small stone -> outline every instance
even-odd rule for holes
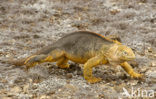
[[[27,93],[28,91],[29,85],[27,84],[28,85],[24,85],[23,90],[24,93]]]
[[[65,88],[69,89],[73,92],[77,91],[79,89],[77,87],[70,84],[66,84],[65,87]]]
[[[152,67],[156,67],[156,62],[152,61],[151,64]]]
[[[32,87],[33,90],[37,89],[37,87],[38,86],[34,85]]]
[[[130,64],[133,68],[136,67],[138,67],[139,64],[135,61],[131,61]]]
[[[6,83],[9,82],[5,79],[1,79],[2,84],[3,83]]]
[[[122,83],[121,85],[115,86],[114,89],[118,92],[122,91],[123,87]]]
[[[153,49],[150,47],[148,47],[148,52],[153,52]]]
[[[4,89],[2,89],[1,91],[0,89],[0,94],[6,94],[8,92]]]
[[[29,79],[29,82],[32,83],[34,81],[31,79]]]
[[[70,80],[66,80],[66,83],[69,84],[70,82]]]
[[[39,79],[34,79],[33,83],[40,83],[42,81]]]
[[[140,3],[147,3],[147,0],[140,0]]]
[[[7,93],[8,98],[9,97],[13,97],[15,94],[8,92]]]
[[[149,69],[148,67],[143,66],[141,67],[145,67],[140,69],[140,70],[142,73],[146,73]]]
[[[40,36],[36,34],[32,36],[34,37],[32,38],[38,39],[36,38],[40,38]]]
[[[137,85],[138,81],[139,80],[132,80],[127,83],[132,86],[133,86]]]
[[[72,74],[70,73],[69,72],[66,76],[67,80],[68,79],[72,78]]]
[[[25,82],[27,80],[25,79],[20,77],[20,78],[15,79],[15,81],[14,81],[16,84]]]
[[[58,92],[61,92],[62,90],[63,89],[58,89]]]
[[[17,86],[16,86],[12,88],[11,91],[12,92],[16,93],[20,93],[22,91],[21,87]]]
[[[109,11],[111,12],[110,13],[113,15],[115,15],[121,11],[118,9],[113,9]]]
[[[50,97],[51,96],[43,95],[38,99],[50,99]]]
[[[104,99],[105,97],[105,95],[103,94],[99,94],[98,98],[100,99]]]
[[[13,99],[11,97],[7,97],[3,96],[5,97],[0,97],[2,99]]]
[[[51,95],[55,94],[55,91],[52,91],[47,94],[47,95]]]

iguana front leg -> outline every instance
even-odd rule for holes
[[[105,58],[101,56],[96,56],[92,58],[87,61],[84,65],[84,71],[83,69],[84,78],[90,83],[95,83],[101,81],[101,78],[97,78],[92,75],[92,68],[98,66],[96,65],[105,64],[107,63],[107,59],[106,61]]]
[[[142,74],[136,73],[133,69],[127,62],[124,62],[120,64],[125,71],[133,78],[142,78]]]

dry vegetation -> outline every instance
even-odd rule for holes
[[[99,99],[114,99],[122,97],[123,88],[126,88],[130,93],[133,87],[136,91],[138,87],[142,90],[154,90],[156,94],[156,0],[0,0],[0,98],[3,99],[51,99]],[[130,46],[134,51],[136,55],[136,59],[131,64],[135,70],[145,75],[144,80],[135,80],[130,78],[119,66],[115,67],[105,65],[94,69],[94,75],[103,78],[102,82],[95,84],[87,84],[82,75],[82,66],[71,62],[71,68],[66,70],[60,69],[52,63],[44,63],[32,68],[29,72],[25,72],[23,67],[15,67],[12,65],[2,62],[11,59],[15,59],[25,57],[45,46],[52,43],[66,34],[78,30],[87,30],[96,32],[106,36],[111,35],[117,35],[125,45]]]

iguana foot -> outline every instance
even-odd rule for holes
[[[128,74],[133,78],[143,78],[143,75],[135,72],[130,73]]]
[[[25,70],[27,71],[34,66],[38,64],[38,62],[33,62],[35,63],[30,63],[26,64],[26,69]]]
[[[63,69],[68,68],[69,68],[69,64],[62,64],[58,66]]]
[[[91,77],[89,78],[84,78],[88,81],[86,82],[92,83],[96,83],[101,81],[102,79],[101,78]]]

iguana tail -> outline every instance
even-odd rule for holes
[[[1,63],[12,64],[13,65],[20,66],[24,65],[24,63],[26,59],[27,58],[23,58],[23,59],[14,60],[12,59],[4,60],[0,60]]]
[[[24,65],[24,63],[26,59],[27,58],[22,58],[24,59],[12,60],[8,61],[9,64],[12,64],[16,66],[20,66]]]

